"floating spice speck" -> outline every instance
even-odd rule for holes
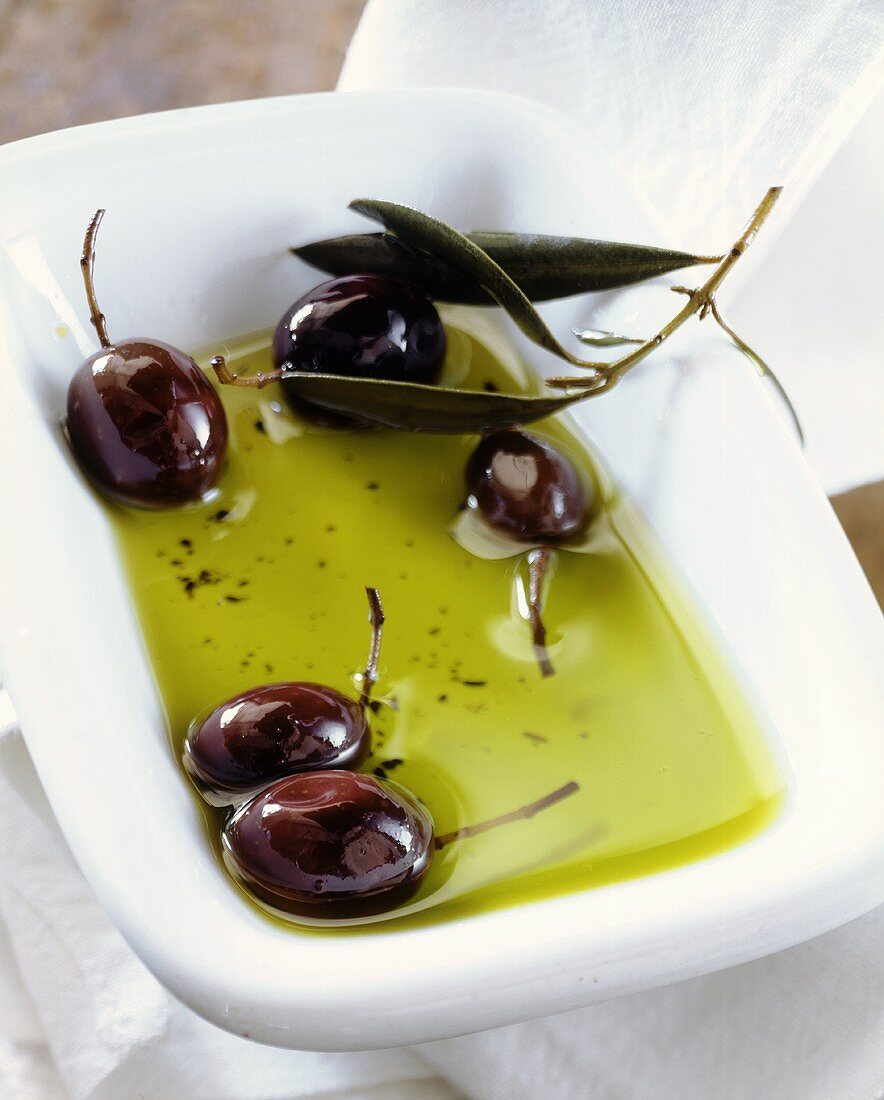
[[[220,574],[214,573],[207,569],[202,569],[199,573],[194,576],[183,575],[177,578],[179,582],[188,596],[192,597],[195,590],[201,587],[209,585],[217,585],[225,578]]]
[[[522,731],[524,737],[534,744],[543,744],[548,743],[548,738],[540,734],[530,731]]]

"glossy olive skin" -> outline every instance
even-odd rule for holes
[[[184,765],[199,784],[220,795],[245,792],[276,779],[307,770],[337,768],[357,768],[366,758],[370,748],[370,731],[364,709],[354,700],[334,689],[310,682],[285,682],[252,689],[223,702],[192,726],[185,743]]]
[[[368,775],[336,770],[301,774],[278,781],[239,809],[224,828],[223,839],[226,859],[234,874],[253,894],[277,910],[320,919],[350,918],[388,911],[414,895],[430,867],[433,851],[433,823],[426,810],[399,788]]]
[[[527,542],[561,542],[582,532],[589,520],[590,502],[586,484],[570,460],[547,443],[522,431],[510,429],[496,432],[483,438],[469,458],[466,468],[466,485],[468,493],[487,522],[514,539]]]
[[[431,299],[416,285],[387,276],[356,274],[322,282],[295,302],[282,318],[274,335],[273,352],[276,367],[308,372],[432,384],[439,380],[446,348],[446,333]],[[314,420],[333,426],[353,423],[352,418],[320,409],[298,397],[291,387],[282,382],[291,404]]]
[[[120,502],[141,507],[162,508],[198,501],[219,479],[226,453],[228,434],[225,413],[219,397],[206,375],[189,356],[168,344],[134,338],[97,351],[77,370],[69,385],[67,404],[67,430],[70,444],[82,469],[99,489]]]

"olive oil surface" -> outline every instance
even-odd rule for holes
[[[529,428],[566,448],[595,484],[600,501],[589,539],[578,551],[558,548],[547,588],[544,616],[556,675],[542,679],[535,660],[524,597],[526,548],[513,557],[488,561],[464,548],[449,533],[464,503],[463,468],[476,438],[377,431],[331,431],[313,427],[289,412],[278,386],[260,390],[225,387],[222,392],[231,430],[231,458],[216,495],[199,506],[156,513],[110,508],[169,726],[171,749],[179,759],[188,725],[200,712],[249,687],[287,680],[314,680],[358,695],[354,677],[364,665],[369,635],[363,586],[379,588],[387,615],[368,770],[402,784],[428,805],[440,834],[511,811],[575,780],[581,790],[538,815],[450,845],[437,854],[427,880],[412,903],[371,921],[410,927],[606,884],[701,859],[745,840],[769,824],[781,802],[782,781],[756,717],[693,610],[666,578],[666,566],[642,525],[608,482],[597,461],[559,418]],[[482,311],[446,310],[449,345],[444,381],[473,388],[537,389]],[[267,336],[248,339],[228,348],[232,369],[247,374],[270,368]],[[197,798],[216,854],[226,811],[208,808]]]

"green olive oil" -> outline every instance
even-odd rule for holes
[[[409,927],[606,884],[700,859],[740,843],[767,826],[781,804],[782,781],[755,716],[696,616],[670,581],[645,529],[605,479],[597,461],[558,418],[531,428],[578,455],[600,498],[591,538],[581,552],[557,549],[543,613],[556,675],[544,680],[538,671],[524,604],[525,554],[494,561],[472,555],[449,534],[464,502],[463,469],[476,437],[418,435],[388,431],[329,431],[308,425],[288,411],[281,391],[223,388],[231,435],[229,465],[214,498],[196,507],[156,513],[110,508],[168,721],[172,750],[179,759],[188,724],[200,711],[250,687],[286,680],[313,680],[356,694],[369,640],[364,585],[380,589],[387,617],[373,723],[373,753],[363,769],[402,784],[428,805],[440,834],[511,811],[575,780],[580,791],[538,815],[453,844],[439,852],[422,890],[409,905],[374,920]],[[522,366],[480,313],[449,310],[447,381],[470,388],[531,389]],[[270,369],[267,337],[230,347],[230,365],[239,374]],[[215,851],[226,813],[200,804]]]

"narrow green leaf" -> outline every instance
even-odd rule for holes
[[[713,262],[713,258],[647,246],[560,236],[490,232],[474,232],[465,235],[501,266],[531,301],[538,302],[620,287],[698,264]],[[404,249],[396,239],[384,233],[351,235],[314,242],[290,250],[296,256],[324,272],[335,276],[366,272],[389,275],[418,283],[436,300],[462,304],[494,305],[494,300],[480,285],[456,268],[423,250]]]
[[[456,389],[428,385],[292,371],[284,375],[281,384],[294,395],[333,411],[350,415],[386,427],[404,430],[453,434],[470,433],[527,424],[552,414],[589,395],[585,393],[546,396],[518,395]]]
[[[698,256],[690,253],[648,246],[562,236],[479,231],[468,234],[470,240],[490,255],[533,300],[544,300],[593,291],[617,288],[691,266],[715,262],[719,257]]]

